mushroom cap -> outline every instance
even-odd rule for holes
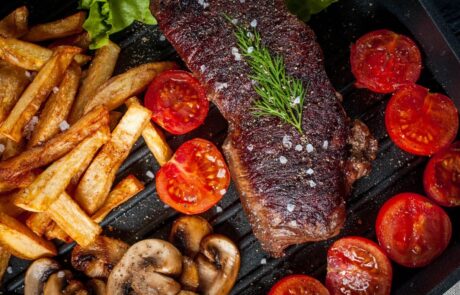
[[[120,260],[129,247],[129,245],[119,240],[103,236],[99,236],[90,246],[84,248],[78,245],[72,250],[71,261],[72,265],[75,269],[80,271],[92,278],[107,278],[114,267]]]
[[[34,261],[29,267],[25,275],[25,280],[24,295],[40,295],[43,291],[44,284],[53,273],[59,270],[60,266],[55,260],[47,258],[41,258]]]
[[[127,292],[132,291],[138,294],[177,294],[180,290],[180,285],[170,277],[180,275],[182,268],[182,255],[173,245],[166,241],[155,239],[148,239],[139,242],[130,247],[119,262],[115,267],[109,276],[107,284],[107,294],[116,295],[128,294]],[[171,293],[162,293],[169,289]]]
[[[184,255],[194,258],[200,249],[200,244],[202,239],[206,236],[212,233],[212,227],[207,220],[199,216],[182,216],[174,221],[169,238],[169,241],[175,245]]]
[[[212,234],[205,237],[201,242],[200,252],[196,259],[198,267],[200,282],[200,289],[204,295],[221,295],[228,294],[231,290],[237,278],[240,266],[240,254],[236,245],[228,238],[222,235],[216,234]]]

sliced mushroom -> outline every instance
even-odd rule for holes
[[[183,289],[191,291],[195,291],[198,288],[199,284],[199,276],[197,264],[190,258],[185,256],[183,258],[182,269],[182,273],[179,280],[181,284]]]
[[[96,239],[96,241],[85,249],[78,245],[72,250],[71,260],[72,266],[77,270],[81,271],[91,278],[107,278],[115,265],[117,264],[128,249],[129,245],[119,240],[107,237],[101,236]]]
[[[235,283],[240,267],[240,254],[238,248],[231,240],[224,236],[216,234],[206,236],[201,242],[200,252],[196,259],[198,267],[200,282],[200,289],[203,295],[224,295],[229,293]]]
[[[59,270],[60,266],[57,262],[51,259],[47,258],[40,258],[42,259],[35,260],[29,267],[25,275],[25,280],[24,295],[38,295],[42,294],[44,284],[53,273]]]
[[[182,216],[176,220],[173,224],[169,238],[170,242],[174,244],[184,255],[194,258],[200,249],[200,243],[203,238],[208,235],[212,233],[212,227],[207,220],[201,217],[197,216]]]
[[[89,293],[81,282],[76,280],[71,280],[68,284],[66,288],[63,290],[62,294],[65,295],[89,295]]]
[[[90,289],[93,292],[90,294],[97,295],[105,295],[107,294],[106,289],[106,285],[104,281],[97,279],[91,279],[88,284]]]
[[[114,295],[130,294],[175,295],[180,292],[181,286],[172,277],[180,276],[182,269],[182,255],[173,245],[166,241],[155,239],[148,239],[139,242],[130,247],[120,261],[115,267],[109,276],[107,284],[107,294]]]
[[[44,285],[43,291],[43,295],[62,295],[64,290],[67,286],[70,281],[73,277],[72,273],[67,270],[63,270],[65,271],[59,271],[55,273],[52,274],[48,279]]]

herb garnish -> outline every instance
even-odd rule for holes
[[[235,33],[241,53],[245,58],[252,70],[251,79],[255,81],[254,88],[261,99],[254,101],[254,114],[257,116],[274,116],[293,126],[302,134],[302,114],[304,101],[306,92],[300,80],[288,75],[286,72],[284,62],[282,56],[272,56],[267,48],[262,44],[260,33],[255,29],[250,31],[241,25],[235,25]]]

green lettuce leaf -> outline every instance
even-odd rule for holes
[[[312,14],[315,14],[320,12],[326,8],[333,3],[337,2],[339,0],[286,0],[287,6],[292,13],[298,16],[301,20],[305,21],[309,20]]]
[[[109,36],[112,34],[120,31],[131,25],[135,21],[139,21],[148,24],[156,24],[156,20],[152,15],[149,8],[150,0],[81,0],[80,7],[82,9],[90,10],[88,17],[82,27],[89,33],[91,40],[90,49],[97,49],[107,44],[109,40]]]

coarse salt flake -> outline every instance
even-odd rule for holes
[[[36,126],[37,125],[39,120],[38,116],[33,116],[29,122],[27,124],[24,129],[24,133],[26,138],[29,139]]]
[[[11,266],[8,266],[7,268],[7,272],[10,274],[13,273],[13,270]]]
[[[70,127],[69,123],[66,120],[62,121],[59,125],[59,127],[61,131],[62,132],[69,129]]]
[[[222,196],[226,194],[224,193],[228,192],[224,189],[221,189],[219,192]]]
[[[0,144],[0,153],[3,153],[5,149],[5,145],[4,144]]]
[[[255,147],[251,144],[250,143],[247,147],[247,148],[248,151],[252,151],[254,148]]]
[[[255,47],[252,46],[248,47],[247,52],[247,53],[251,54],[254,50],[254,48]]]
[[[202,8],[206,8],[209,7],[209,3],[208,3],[203,0],[198,0],[198,3],[202,6],[204,7]]]
[[[323,143],[322,147],[323,149],[327,149],[329,145],[329,143],[326,139]]]
[[[300,104],[301,98],[302,97],[298,96],[294,99],[293,104],[293,105],[297,105]]]
[[[267,264],[267,260],[268,259],[265,258],[261,259],[260,264],[262,265],[266,265]]]
[[[311,144],[307,144],[306,149],[308,153],[314,152],[313,151],[314,149],[312,145]]]
[[[287,135],[284,135],[282,141],[283,146],[288,149],[290,149],[292,147],[291,136]]]
[[[287,207],[287,211],[292,212],[294,211],[295,207],[295,205],[293,204],[288,204]]]
[[[279,160],[281,164],[286,164],[287,162],[287,158],[283,156],[281,156],[280,155]]]
[[[60,278],[64,278],[65,276],[65,272],[64,271],[60,271],[57,273],[57,277]]]
[[[314,188],[315,186],[316,188],[316,183],[312,180],[310,180],[309,183],[310,187]]]
[[[216,160],[216,158],[215,157],[210,155],[207,155],[205,156],[208,161],[209,159],[209,161],[214,163]]]
[[[232,24],[237,25],[238,23],[238,19],[233,19],[231,20]]]
[[[154,177],[154,173],[153,172],[149,170],[149,171],[146,172],[146,176],[151,179],[155,178]]]
[[[166,39],[165,35],[161,34],[159,38],[160,41],[165,41]]]
[[[314,172],[314,170],[310,168],[305,172],[309,175],[312,175]]]
[[[224,89],[228,87],[228,84],[226,83],[217,82],[215,85],[216,89],[219,91]]]
[[[258,23],[256,19],[255,19],[251,21],[250,26],[254,28],[257,27],[257,23]]]
[[[54,86],[52,90],[54,94],[55,92],[55,95],[58,91],[59,93],[59,88],[55,86]]]
[[[25,74],[27,78],[31,78],[32,77],[32,73],[29,71],[25,71]]]
[[[302,151],[303,150],[303,146],[299,144],[298,143],[295,147],[295,150],[298,151]]]
[[[207,67],[205,65],[201,65],[200,70],[202,73],[205,72],[205,71]]]
[[[221,167],[218,171],[217,176],[217,178],[224,178],[226,174],[226,170],[222,168]]]
[[[170,206],[166,204],[164,204],[163,208],[166,209],[170,208]]]
[[[220,213],[224,211],[223,210],[222,207],[218,206],[216,206],[216,213]]]

